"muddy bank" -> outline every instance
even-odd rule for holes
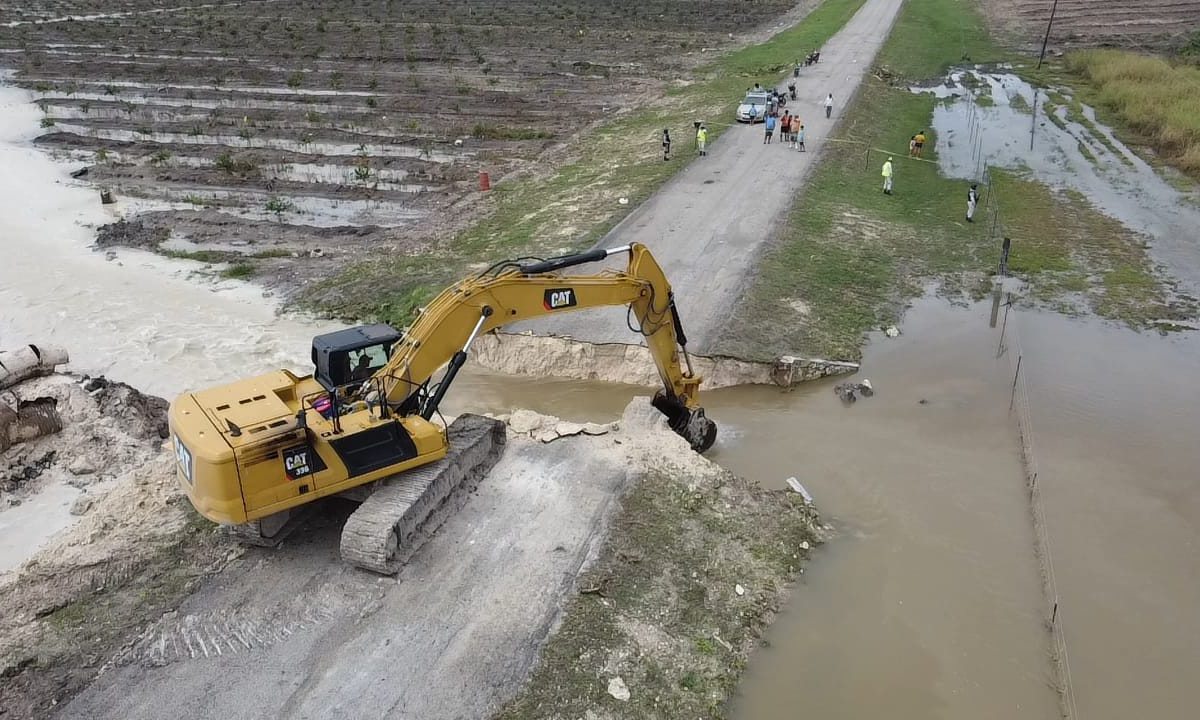
[[[0,702],[6,718],[44,717],[50,707],[82,688],[113,658],[129,635],[167,610],[195,585],[188,585],[228,549],[212,546],[210,527],[189,521],[196,517],[175,489],[172,456],[164,447],[167,401],[105,379],[58,373],[25,381],[3,392],[4,398],[18,405],[36,401],[53,409],[62,430],[22,442],[0,454],[0,677]]]
[[[471,359],[475,364],[492,371],[510,374],[593,380],[660,388],[662,382],[648,348],[643,345],[583,342],[564,337],[523,334],[493,333],[477,339],[472,346]],[[750,384],[787,386],[828,376],[857,372],[858,363],[783,356],[772,363],[750,362],[731,357],[691,355],[693,369],[704,378],[704,388],[708,390]]]

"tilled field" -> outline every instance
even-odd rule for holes
[[[792,7],[786,0],[636,2],[437,0],[266,0],[181,6],[158,0],[47,0],[0,7],[0,66],[15,70],[14,81],[32,90],[45,114],[39,144],[87,167],[86,179],[113,190],[151,225],[172,230],[163,250],[206,260],[222,260],[289,284],[323,276],[351,257],[369,251],[416,254],[429,249],[471,218],[481,171],[496,179],[554,161],[560,148],[598,122],[655,95],[722,44]]]
[[[1150,48],[1181,46],[1194,33],[1200,32],[1200,0],[1064,0],[1058,0],[1051,37],[1051,46],[1058,47],[1104,44]],[[983,0],[983,6],[990,16],[1015,36],[1021,37],[1026,45],[1040,45],[1053,4],[1053,0]]]

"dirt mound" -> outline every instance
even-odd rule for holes
[[[168,436],[166,413],[169,404],[161,398],[146,395],[127,385],[100,378],[78,377],[66,374],[55,374],[25,382],[5,392],[6,399],[26,413],[40,406],[52,407],[62,431],[15,445],[0,455],[0,496],[13,505],[25,494],[39,491],[38,480],[59,481],[82,489],[114,479],[130,468],[137,467],[159,454],[161,441]]]
[[[120,221],[99,227],[97,231],[96,248],[106,248],[120,246],[154,250],[169,237],[169,231],[164,228],[150,227],[140,220],[120,220]]]
[[[101,413],[120,422],[124,430],[134,436],[143,439],[166,439],[169,434],[167,415],[169,404],[165,399],[145,394],[124,383],[110,381],[102,377],[92,378],[85,376],[82,386],[96,402]]]

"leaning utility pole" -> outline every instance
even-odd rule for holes
[[[1049,18],[1037,67],[1040,68],[1044,59],[1053,21],[1055,17],[1058,0],[1053,0],[1052,10]]]

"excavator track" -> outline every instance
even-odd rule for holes
[[[506,430],[504,422],[472,414],[463,414],[448,427],[448,454],[444,459],[403,473],[382,482],[348,519],[343,528],[340,545],[342,558],[351,565],[386,575],[395,574],[448,517],[465,503],[468,496],[499,459],[506,440]]]

